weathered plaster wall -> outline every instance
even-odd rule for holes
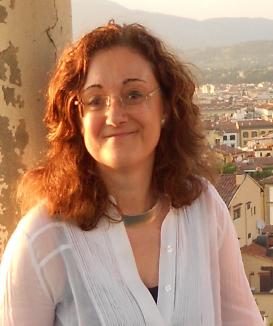
[[[17,219],[14,198],[14,190],[18,178],[23,171],[31,166],[38,160],[45,148],[45,130],[42,123],[45,91],[51,71],[58,56],[63,48],[71,39],[72,30],[71,25],[71,6],[69,0],[49,0],[45,1],[37,0],[0,0],[0,260],[7,233],[10,235]]]

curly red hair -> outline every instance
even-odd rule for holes
[[[18,189],[18,198],[24,211],[28,209],[41,199],[45,199],[50,215],[57,215],[61,219],[75,223],[84,230],[89,230],[95,227],[100,219],[105,213],[109,202],[107,190],[96,169],[96,162],[86,150],[80,130],[79,123],[79,110],[76,104],[77,97],[85,82],[90,60],[97,51],[107,49],[116,46],[124,46],[134,49],[150,63],[163,95],[167,114],[166,122],[162,131],[156,153],[152,179],[154,187],[160,192],[168,195],[173,206],[177,208],[189,204],[199,196],[206,183],[202,181],[206,179],[212,180],[213,173],[200,117],[200,110],[193,100],[196,85],[187,66],[179,61],[177,57],[167,50],[162,41],[149,32],[140,24],[119,25],[111,22],[104,26],[97,28],[84,36],[76,43],[65,50],[58,63],[48,87],[46,113],[44,121],[48,128],[49,149],[45,161],[37,168],[33,169],[25,174]]]

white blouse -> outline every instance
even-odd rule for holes
[[[138,273],[131,246],[123,223],[109,223],[106,219],[102,219],[97,228],[90,231],[83,231],[73,225],[50,219],[43,204],[34,208],[20,221],[5,250],[0,271],[0,326],[119,326],[139,326],[143,325],[156,326],[178,325],[183,326],[262,326],[263,322],[250,290],[241,259],[239,246],[232,222],[225,204],[210,184],[203,194],[189,206],[179,209],[171,208],[162,225],[159,271],[159,281],[158,300],[156,304],[149,291],[142,282]],[[117,211],[111,211],[112,216],[117,218]]]

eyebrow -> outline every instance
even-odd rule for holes
[[[146,83],[146,81],[142,79],[136,78],[128,78],[124,80],[123,83],[124,85],[130,82],[133,82],[138,81]]]
[[[128,78],[123,81],[123,85],[125,85],[131,82],[135,82],[137,81],[146,83],[146,81],[142,79],[136,78]],[[90,85],[84,89],[84,90],[92,88],[98,88],[103,89],[103,86],[100,84],[93,84],[91,85]]]
[[[98,84],[92,84],[94,85],[90,85],[84,89],[82,90],[85,90],[91,88],[98,88],[102,89],[103,88],[102,85]]]

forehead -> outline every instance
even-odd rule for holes
[[[101,85],[103,87],[112,87],[120,85],[127,79],[138,79],[143,80],[146,84],[156,83],[156,80],[151,63],[135,50],[127,47],[118,46],[120,47],[115,47],[105,50],[98,51],[90,61],[86,81],[84,87],[85,88],[95,84]]]

